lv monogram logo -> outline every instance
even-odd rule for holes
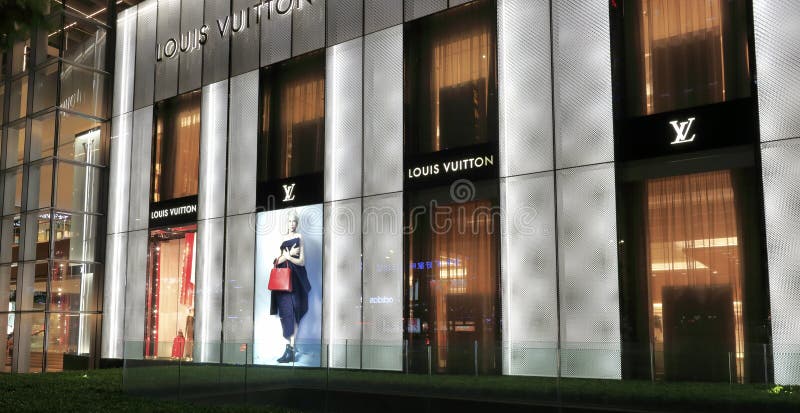
[[[692,134],[691,138],[687,138],[695,118],[691,117],[686,121],[680,122],[680,123],[676,120],[670,122],[670,124],[673,128],[675,132],[676,136],[675,140],[670,143],[672,144],[676,144],[692,142],[695,138],[697,134]]]
[[[285,185],[287,184],[282,185],[285,195],[283,202],[293,201],[295,198],[294,192],[295,186],[296,184],[292,183],[291,185]]]

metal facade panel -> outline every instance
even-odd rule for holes
[[[279,14],[270,10],[268,19],[261,21],[261,56],[260,63],[262,67],[288,59],[292,56],[292,13]]]
[[[556,240],[555,235],[555,183],[553,171],[536,174],[500,179],[501,209],[503,213],[501,245],[501,270],[503,317],[503,373],[513,375],[557,376],[558,359],[558,306]]]
[[[499,0],[498,5],[498,49],[500,174],[505,177],[554,169],[553,156],[552,88],[550,42],[550,15],[548,2],[521,0]]]
[[[259,103],[259,71],[255,70],[230,79],[230,100],[236,104],[230,105],[229,114],[228,176],[227,189],[227,215],[233,215],[254,212],[256,207],[256,190],[258,153]]]
[[[250,0],[233,0],[233,11],[231,23],[232,38],[231,45],[231,77],[259,68],[260,56],[258,52],[260,44],[260,32],[261,16],[258,8],[252,7],[259,3]]]
[[[181,0],[180,32],[179,45],[182,47],[187,46],[187,51],[179,53],[179,65],[178,94],[183,93],[197,89],[201,87],[202,78],[203,56],[202,51],[203,47],[199,42],[201,35],[199,31],[203,24],[204,5],[203,0]]]
[[[143,352],[132,353],[128,351],[129,345],[132,349],[138,347],[143,348],[145,320],[145,308],[148,247],[148,230],[141,230],[128,233],[126,269],[125,287],[124,332],[125,358],[139,359],[143,358]]]
[[[371,33],[388,28],[392,26],[398,25],[403,23],[403,2],[396,0],[364,0],[364,33]]]
[[[402,193],[389,194],[363,198],[362,226],[363,238],[363,337],[364,347],[362,355],[364,369],[385,370],[401,370],[403,350],[403,234],[403,198]]]
[[[153,104],[154,92],[156,32],[154,29],[157,23],[156,19],[157,15],[157,0],[146,0],[138,5],[137,10],[136,48],[135,53],[134,90],[134,109],[138,109]]]
[[[552,4],[554,92],[556,163],[557,169],[613,161],[614,157],[610,55],[610,34],[608,2],[601,0],[554,0]]]
[[[362,192],[362,122],[362,39],[358,38],[326,49],[325,139],[324,186],[324,201],[330,201],[360,197]]]
[[[109,177],[107,219],[107,233],[109,234],[127,231],[128,227],[128,213],[130,184],[133,122],[133,114],[129,112],[112,119],[111,126]]]
[[[223,340],[223,362],[237,364],[252,363],[252,351],[243,354],[240,350],[241,343],[252,346],[254,320],[253,320],[255,277],[255,214],[251,213],[226,218],[225,269]]]
[[[363,0],[327,0],[328,5],[327,14],[327,45],[335,45],[361,36],[363,32]]]
[[[787,140],[762,144],[762,169],[764,189],[766,233],[767,237],[767,260],[768,264],[774,371],[774,382],[780,384],[800,385],[800,296],[798,292],[800,288],[800,187],[797,183],[800,179],[800,139]]]
[[[800,93],[800,2],[789,0],[753,0],[753,16],[756,60],[758,79],[758,96],[761,136],[761,141],[768,141],[800,137],[800,100],[796,98]]]
[[[101,357],[119,359],[123,357],[123,332],[125,317],[126,273],[128,245],[128,232],[107,235],[103,283],[104,284],[101,351]],[[140,294],[144,297],[146,291],[142,290]]]
[[[218,82],[227,79],[229,75],[229,61],[231,26],[231,0],[205,0],[204,20],[209,27],[208,39],[203,48],[203,65],[202,84],[203,86]]]
[[[136,59],[137,6],[134,6],[119,13],[116,25],[116,34],[114,80],[114,88],[112,108],[112,116],[115,117],[133,110],[134,85],[134,71]]]
[[[198,201],[197,216],[199,220],[222,217],[225,211],[225,202],[226,180],[225,176],[227,152],[228,108],[228,79],[203,87],[202,92],[201,116],[200,157],[198,189]]]
[[[614,164],[604,164],[557,171],[557,185],[558,261],[560,306],[561,362],[561,375],[567,377],[621,379],[620,328],[615,189]]]
[[[323,243],[324,257],[323,261],[324,309],[324,329],[329,347],[328,354],[328,366],[339,368],[361,368],[361,299],[362,295],[361,282],[361,199],[325,203],[323,211],[324,226]]]
[[[196,254],[197,262],[195,282],[195,342],[194,359],[199,362],[219,362],[220,360],[222,299],[221,289],[223,288],[223,266],[225,225],[224,218],[198,221],[197,231]]]
[[[292,10],[292,56],[298,56],[325,46],[325,15],[326,7],[325,0],[314,0],[313,4],[309,4],[305,1],[299,1],[298,4],[302,7]]]
[[[448,7],[448,0],[404,0],[404,13],[405,21],[409,21],[429,15],[445,9]]]
[[[178,86],[178,67],[180,51],[179,51],[181,12],[181,0],[158,0],[157,24],[156,41],[163,49],[163,56],[156,50],[155,77],[155,101],[159,101],[176,95]],[[168,57],[170,50],[174,50],[174,57]],[[174,44],[174,49],[170,48]]]
[[[364,79],[363,83],[364,99],[364,195],[373,195],[401,191],[403,187],[403,84],[403,27],[399,25],[364,37]]]
[[[465,4],[473,0],[449,0],[449,7],[454,7],[460,5]],[[541,3],[545,3],[543,2],[538,2]]]
[[[151,175],[151,152],[153,136],[153,105],[133,111],[133,124],[130,175],[130,186],[128,224],[128,230],[141,230],[147,228],[149,223],[149,210]]]

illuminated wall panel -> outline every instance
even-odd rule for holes
[[[199,220],[224,216],[226,173],[228,114],[228,79],[206,86],[202,88],[201,121],[200,154],[197,216]]]

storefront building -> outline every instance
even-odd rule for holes
[[[800,193],[800,107],[794,97],[800,76],[800,7],[791,1],[738,0],[734,1],[322,0],[219,1],[151,0],[115,4],[65,3],[57,30],[7,52],[3,70],[3,212],[0,251],[1,325],[7,326],[4,371],[27,372],[96,366],[123,359],[135,365],[170,362],[339,368],[427,373],[667,380],[800,383],[800,261]],[[292,292],[276,290],[274,268],[289,267]]]

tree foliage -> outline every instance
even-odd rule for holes
[[[47,27],[46,15],[50,13],[50,0],[0,0],[0,51],[4,51],[10,49],[14,43],[30,37],[35,27]]]

